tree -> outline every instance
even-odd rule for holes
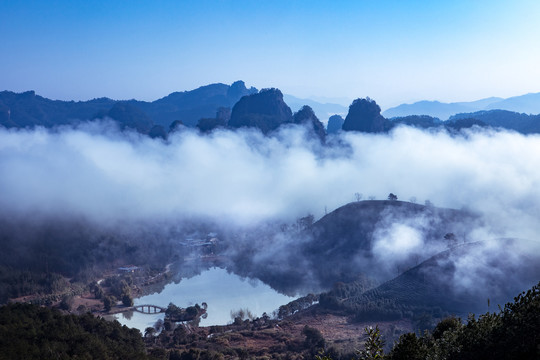
[[[415,334],[407,334],[402,336],[389,355],[389,360],[404,359],[424,359],[429,358],[445,360],[455,359],[464,360],[495,360],[518,359],[535,360],[539,358],[540,330],[540,282],[531,289],[522,293],[515,298],[513,303],[509,303],[498,313],[487,313],[476,318],[471,314],[466,324],[462,324],[459,318],[452,317],[442,320],[435,328],[432,335],[426,332],[424,336],[417,338]]]
[[[190,320],[194,318],[198,315],[198,311],[196,307],[195,306],[191,306],[186,308],[186,313]]]
[[[167,318],[175,318],[179,317],[183,314],[183,310],[179,307],[175,305],[171,302],[168,306],[166,310],[165,314]]]
[[[101,286],[100,285],[96,285],[93,289],[94,297],[97,299],[101,299],[103,297],[104,293],[104,292]]]
[[[144,336],[146,337],[150,337],[154,336],[154,335],[156,331],[157,330],[153,327],[147,327],[145,330]]]
[[[124,306],[129,307],[133,306],[134,302],[133,303],[133,299],[130,294],[126,293],[122,295],[122,302]]]
[[[401,335],[398,342],[387,357],[391,360],[422,360],[427,358],[428,352],[427,346],[423,343],[422,339],[418,338],[415,333],[406,333],[408,334]]]
[[[445,332],[450,331],[455,331],[461,329],[462,327],[461,319],[457,317],[453,316],[441,320],[438,324],[437,324],[432,333],[433,338],[437,340],[438,339],[442,338]]]
[[[230,313],[231,319],[234,320],[237,318],[241,318],[239,319],[244,320],[248,319],[251,320],[255,319],[255,315],[247,308],[242,309],[241,307],[240,309],[239,309],[235,311],[231,310]]]
[[[354,195],[357,202],[360,202],[363,196],[361,193],[356,192]]]
[[[364,345],[364,349],[358,351],[358,355],[360,360],[368,360],[383,359],[384,353],[383,351],[384,341],[382,340],[380,330],[377,325],[375,328],[371,327],[366,327],[364,330],[367,336],[366,341]]]
[[[108,321],[94,316],[88,313],[81,315],[64,315],[58,310],[34,305],[18,303],[0,306],[0,359],[35,359],[39,358],[58,359],[149,359],[145,351],[140,331],[136,329],[130,329],[115,321]]]
[[[102,298],[104,299],[103,300],[104,308],[106,312],[109,312],[114,304],[115,300],[110,296],[106,296]]]
[[[173,323],[171,321],[167,320],[166,319],[163,323],[163,328],[167,331],[171,331],[173,328]]]
[[[65,295],[64,295],[59,305],[60,309],[68,311],[72,309],[71,308],[73,304],[73,296]]]
[[[313,350],[317,350],[324,349],[325,345],[325,340],[320,331],[317,329],[306,325],[303,329],[302,333],[306,336],[304,344],[306,348]]]
[[[398,198],[395,194],[391,193],[388,196],[388,200],[392,201],[396,201]]]

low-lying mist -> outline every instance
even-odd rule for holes
[[[1,211],[11,213],[39,212],[82,215],[99,222],[205,216],[237,224],[251,223],[274,218],[295,218],[311,213],[317,217],[355,199],[355,193],[384,200],[391,191],[402,200],[430,201],[436,206],[458,208],[466,207],[507,221],[497,222],[508,235],[536,234],[533,220],[527,226],[519,225],[535,218],[540,206],[540,137],[535,135],[524,136],[516,133],[473,130],[462,136],[453,137],[444,132],[427,132],[405,127],[398,128],[388,135],[345,133],[334,141],[338,145],[325,147],[309,139],[301,127],[286,128],[271,137],[265,137],[255,130],[217,131],[207,137],[190,130],[174,133],[167,142],[132,133],[119,132],[111,123],[90,123],[74,128],[23,130],[0,130]]]
[[[219,130],[205,136],[189,128],[170,134],[168,140],[154,139],[132,132],[121,131],[112,123],[104,121],[48,130],[41,128],[21,130],[0,128],[0,216],[34,222],[40,219],[83,219],[103,229],[152,226],[173,227],[188,219],[207,219],[221,229],[256,229],[265,224],[293,223],[311,213],[316,220],[342,205],[360,199],[386,199],[389,193],[395,193],[400,200],[422,203],[426,201],[438,207],[463,209],[482,216],[481,226],[467,230],[469,241],[497,239],[503,237],[532,239],[530,251],[537,255],[538,214],[540,209],[540,136],[474,128],[457,135],[451,135],[444,131],[425,131],[408,127],[398,127],[388,134],[340,133],[323,144],[309,136],[308,130],[297,126],[285,127],[270,136],[264,136],[258,130],[242,129],[237,131]],[[388,272],[413,253],[422,260],[443,249],[445,245],[425,243],[422,220],[382,222],[374,234],[373,253]],[[293,245],[310,239],[281,234],[271,236],[272,240],[250,248],[252,262],[261,261],[271,271],[272,266],[278,268],[288,249],[298,249]],[[311,270],[305,269],[303,282],[314,276]],[[295,258],[297,270],[304,265]],[[239,247],[245,246],[245,241],[238,240]]]

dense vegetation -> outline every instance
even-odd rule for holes
[[[62,315],[59,311],[28,304],[11,304],[0,307],[0,359],[143,359],[147,359],[144,344],[139,331],[122,326],[117,322],[112,322],[97,318],[90,314],[80,316],[70,315]]]
[[[449,317],[439,322],[430,333],[427,329],[422,336],[412,333],[403,334],[385,356],[383,352],[385,341],[378,326],[367,327],[364,334],[359,330],[358,336],[363,338],[363,345],[353,354],[343,353],[328,343],[318,329],[304,325],[300,332],[295,332],[289,320],[277,321],[264,316],[250,321],[237,318],[233,324],[225,326],[214,326],[207,329],[194,330],[189,326],[166,325],[164,331],[156,337],[147,337],[147,346],[169,349],[169,359],[219,359],[263,357],[278,359],[316,359],[320,360],[343,359],[433,360],[512,359],[537,359],[540,354],[540,283],[530,290],[521,294],[497,313],[487,313],[476,319],[472,314],[466,323],[455,317]]]
[[[166,319],[159,334],[155,336],[155,331],[149,328],[145,337],[146,342],[149,352],[156,353],[160,350],[164,352],[164,358],[189,360],[196,359],[258,359],[268,358],[279,359],[311,359],[325,348],[326,342],[320,331],[310,326],[303,326],[297,329],[287,321],[279,321],[271,319],[265,314],[259,318],[243,320],[237,316],[232,324],[224,326],[212,326],[208,328],[198,328],[190,322],[182,324],[171,323]]]
[[[531,289],[521,294],[515,298],[513,303],[508,303],[499,313],[487,313],[477,318],[471,316],[465,325],[457,318],[449,318],[438,323],[432,333],[427,333],[419,337],[413,333],[403,335],[387,357],[387,359],[394,360],[406,359],[411,360],[431,359],[452,360],[502,360],[510,359],[531,360],[540,358],[540,283]]]
[[[477,242],[454,246],[405,271],[398,276],[376,287],[371,286],[361,279],[347,283],[337,283],[331,291],[320,294],[320,307],[348,316],[354,321],[372,321],[409,319],[413,320],[419,330],[431,328],[436,320],[451,314],[465,316],[471,312],[485,312],[510,300],[514,294],[536,282],[540,269],[537,256],[522,256],[518,264],[506,261],[496,256],[492,258],[485,251],[485,243]],[[482,275],[482,280],[474,278],[476,284],[466,289],[458,286],[455,279],[465,275],[458,275],[455,264],[461,259],[486,262],[498,270],[493,272],[489,267]],[[520,246],[519,240],[498,241],[502,253],[514,250]],[[453,236],[447,236],[450,240]]]
[[[206,304],[203,302],[202,307],[198,304],[193,305],[195,306],[190,306],[184,309],[177,306],[170,302],[165,312],[166,320],[168,321],[175,322],[179,322],[192,321],[206,312]]]
[[[81,316],[62,315],[59,311],[27,304],[10,304],[0,308],[0,359],[97,358],[145,359],[149,358],[172,359],[215,359],[261,357],[281,359],[289,358],[320,359],[350,359],[352,355],[341,354],[334,348],[330,348],[319,330],[306,325],[301,332],[295,334],[289,321],[272,320],[265,316],[251,320],[236,319],[231,325],[197,329],[188,324],[183,325],[168,321],[160,325],[160,335],[148,328],[145,335],[146,351],[140,331],[124,327],[116,322],[109,322],[86,314]],[[431,332],[426,331],[421,337],[414,333],[403,334],[388,354],[382,355],[383,341],[377,328],[366,328],[367,336],[363,347],[358,349],[355,358],[368,359],[382,358],[390,360],[410,359],[471,360],[539,359],[540,353],[540,283],[530,290],[519,295],[497,313],[487,313],[476,318],[471,314],[465,324],[457,317],[449,317],[439,322]],[[255,347],[248,345],[254,342],[268,346]]]
[[[173,251],[172,241],[150,232],[128,233],[111,230],[99,229],[84,221],[64,221],[57,219],[47,219],[30,221],[21,219],[1,219],[0,224],[2,231],[0,238],[3,247],[0,255],[0,303],[6,302],[8,298],[14,298],[27,295],[69,292],[73,295],[106,270],[116,270],[115,265],[120,266],[124,264],[142,265],[151,268],[161,269],[179,253]]]

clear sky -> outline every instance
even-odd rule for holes
[[[154,100],[175,91],[188,90],[214,82],[230,83],[239,79],[256,88],[277,87],[284,92],[300,97],[320,96],[353,98],[370,96],[384,108],[402,103],[425,99],[445,101],[466,101],[492,96],[506,97],[540,91],[540,1],[536,0],[463,0],[441,1],[432,0],[308,1],[293,0],[249,1],[140,1],[136,0],[116,1],[48,1],[2,0],[0,4],[0,90],[23,91],[32,89],[41,95],[56,99],[83,100],[104,96],[119,99]]]

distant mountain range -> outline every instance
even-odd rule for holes
[[[319,138],[324,139],[326,133],[336,133],[342,130],[378,133],[388,132],[394,127],[403,125],[421,128],[443,128],[452,133],[474,126],[502,128],[527,134],[540,132],[540,115],[528,115],[540,113],[540,93],[520,96],[504,99],[494,97],[471,102],[445,103],[434,101],[423,101],[412,104],[404,104],[381,113],[380,108],[373,99],[356,99],[348,108],[340,104],[319,102],[283,94],[277,89],[265,89],[247,88],[242,80],[229,85],[218,83],[204,86],[188,91],[172,93],[160,99],[150,102],[134,100],[115,100],[107,98],[99,98],[87,101],[64,101],[47,99],[30,91],[19,93],[0,91],[0,126],[22,128],[38,126],[49,127],[75,124],[90,120],[107,118],[116,121],[122,129],[129,128],[150,136],[166,138],[167,134],[181,126],[196,127],[205,134],[219,128],[256,127],[266,134],[275,130],[282,125],[305,123],[307,119]],[[239,107],[235,108],[244,97],[250,97]],[[323,125],[331,117],[326,130]],[[300,118],[293,115],[302,111]],[[258,96],[265,91],[266,96]]]
[[[326,122],[331,116],[336,115],[340,115],[344,117],[348,111],[348,107],[335,103],[323,103],[309,99],[304,99],[295,97],[291,95],[284,94],[284,100],[294,113],[299,110],[306,104],[312,108],[314,112],[321,121]]]
[[[447,120],[453,115],[461,113],[471,113],[479,111],[494,110],[504,110],[521,113],[530,114],[540,114],[540,93],[533,93],[504,99],[493,97],[470,102],[465,102],[445,103],[437,101],[421,101],[410,104],[404,104],[388,109],[381,114],[387,118],[402,117],[412,115],[427,115],[438,118],[441,120]]]
[[[98,118],[109,117],[142,133],[148,133],[155,126],[160,126],[166,129],[175,121],[180,121],[187,126],[195,126],[201,118],[215,117],[219,108],[224,107],[230,108],[243,96],[259,92],[254,88],[246,88],[244,82],[238,81],[231,85],[221,84],[212,84],[189,91],[171,93],[167,96],[152,102],[139,101],[135,100],[119,101],[106,98],[102,98],[85,101],[66,101],[52,100],[36,95],[34,91],[30,91],[18,94],[8,91],[0,91],[0,125],[7,127],[20,127],[65,125]]]
[[[540,133],[540,115],[532,115],[504,110],[487,110],[485,111],[479,111],[472,113],[462,113],[451,116],[448,121],[453,122],[468,120],[474,119],[474,120],[484,124],[484,126],[488,126],[496,128],[502,128],[519,132],[525,134]]]
[[[0,125],[8,128],[40,126],[48,127],[71,124],[83,121],[106,117],[112,118],[125,126],[135,128],[140,132],[148,134],[154,126],[158,126],[167,131],[172,123],[179,121],[184,125],[190,127],[196,126],[199,120],[205,118],[214,118],[220,109],[225,108],[231,109],[243,96],[259,93],[255,87],[247,88],[242,80],[229,85],[219,83],[203,86],[193,90],[173,93],[152,102],[133,100],[115,100],[107,98],[99,98],[87,101],[68,101],[52,100],[38,95],[33,91],[18,93],[7,91],[0,91]],[[302,99],[289,95],[285,95],[284,100],[291,108],[294,113],[299,110],[305,105],[309,105],[317,116],[325,122],[332,114],[346,114],[348,108],[338,104],[322,103],[307,99]]]

